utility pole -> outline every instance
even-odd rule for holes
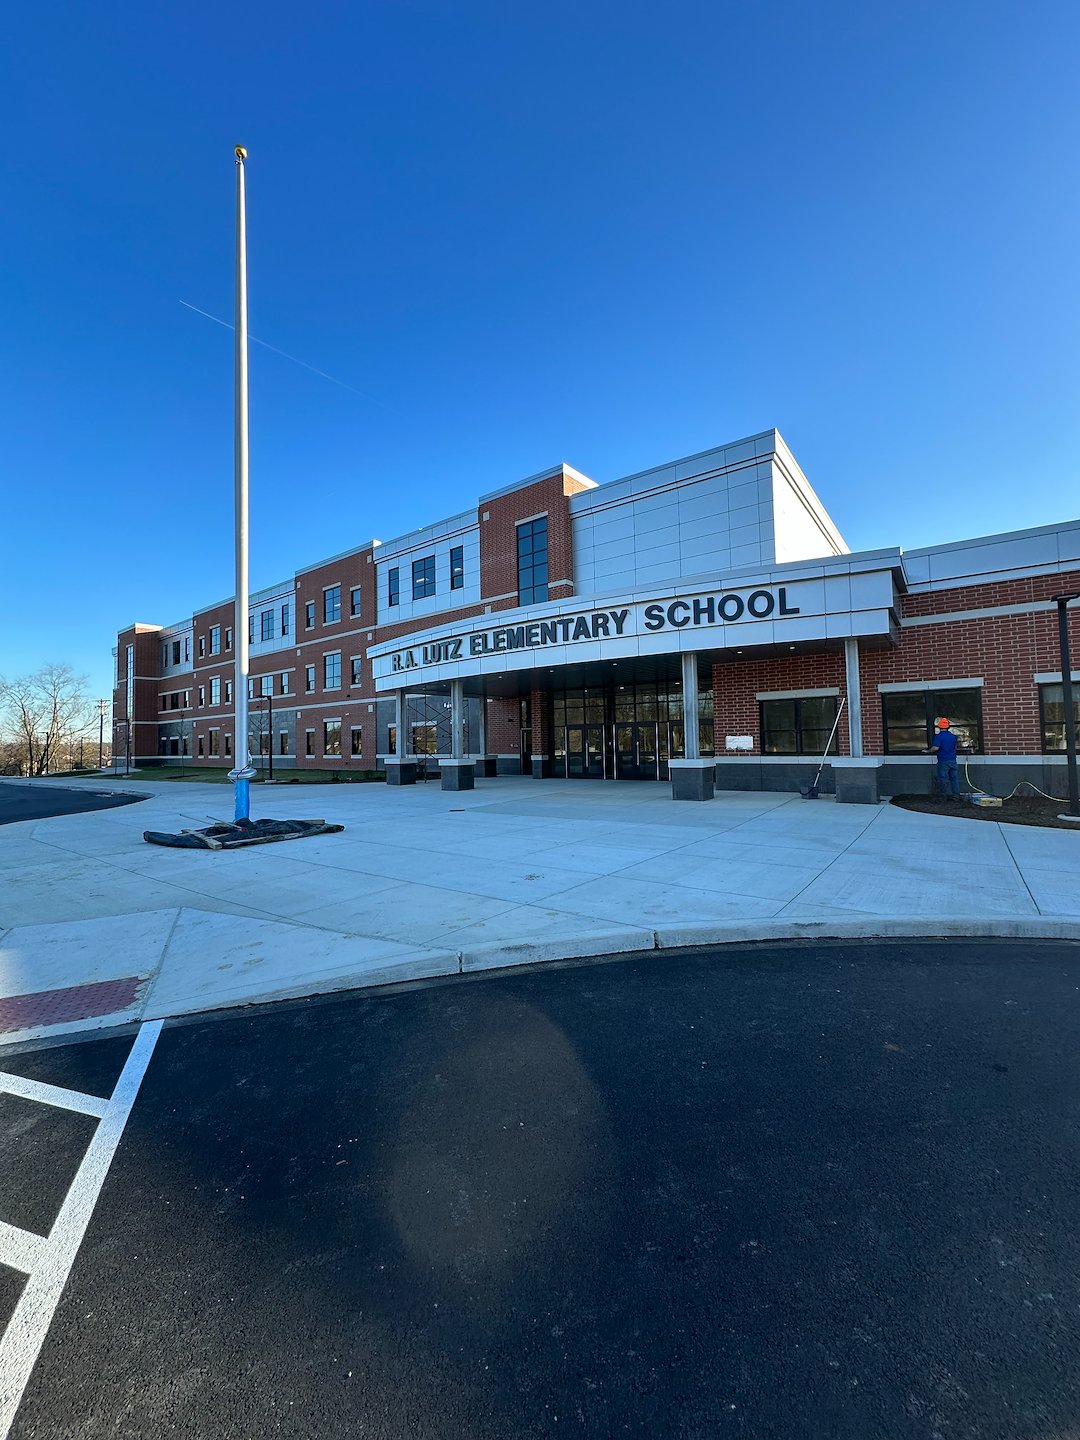
[[[106,701],[104,698],[98,700],[99,716],[99,753],[98,766],[99,772],[103,767],[103,732]]]
[[[1080,598],[1080,591],[1052,596],[1058,607],[1060,657],[1069,797],[1069,816],[1080,818],[1080,790],[1078,786],[1077,763],[1077,739],[1073,697],[1067,608],[1070,601]]]
[[[235,597],[234,636],[236,649],[234,686],[236,751],[234,768],[228,774],[235,783],[234,819],[247,821],[250,817],[250,781],[255,772],[250,763],[250,744],[248,730],[248,672],[249,668],[248,591],[248,497],[249,465],[248,434],[248,367],[245,162],[248,154],[243,146],[236,146],[234,152],[236,164],[235,331],[234,373],[234,477],[236,593]]]

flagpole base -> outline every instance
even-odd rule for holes
[[[250,781],[255,773],[254,769],[249,765],[239,769],[235,769],[229,772],[229,778],[235,782],[234,795],[234,821],[250,820]]]

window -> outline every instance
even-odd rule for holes
[[[185,734],[182,738],[181,747],[181,754],[186,757],[190,754],[188,737]]]
[[[205,758],[204,744],[204,740],[202,736],[199,736],[197,740],[197,752],[198,758]]]
[[[249,644],[254,643],[255,633],[254,634],[255,628],[254,616],[249,614],[248,621],[248,636]]]
[[[271,737],[269,731],[259,731],[259,752],[260,756],[268,756],[270,752]]]
[[[200,658],[204,657],[206,652],[205,649],[205,636],[199,636],[198,641],[198,653]]]
[[[182,708],[186,711],[190,706],[190,691],[186,689],[183,693]]]
[[[353,656],[350,661],[351,686],[360,686],[362,676],[361,661],[360,657]]]
[[[314,729],[307,729],[305,732],[305,755],[308,757],[314,757]]]
[[[220,733],[218,729],[212,728],[209,733],[209,751],[211,758],[220,755]]]
[[[391,606],[398,606],[400,597],[400,576],[398,567],[394,567],[389,570],[388,575],[388,604]]]
[[[360,616],[361,612],[361,592],[360,587],[352,587],[350,591],[350,613],[353,618]]]
[[[166,710],[168,707],[168,695],[164,693],[160,695],[160,706],[161,710]]]
[[[397,748],[397,728],[396,724],[392,723],[388,725],[388,738],[387,742],[388,746],[388,753],[392,754],[396,754]]]
[[[281,691],[282,695],[287,695],[289,692],[289,677],[288,672],[281,672],[280,679]]]
[[[981,686],[960,689],[919,689],[910,691],[885,693],[882,697],[885,750],[886,754],[920,754],[925,752],[933,742],[936,718],[948,717],[960,750],[981,753],[983,749],[981,702]]]
[[[289,635],[290,621],[290,608],[288,604],[282,604],[280,613],[281,633],[283,637]]]
[[[184,658],[185,662],[189,661],[191,657],[190,648],[190,636],[184,636]]]
[[[838,699],[834,696],[816,696],[772,699],[760,701],[762,752],[766,754],[800,754],[819,756],[824,755],[837,713]],[[837,740],[834,734],[828,753],[837,754]]]
[[[305,667],[305,689],[307,693],[312,693],[315,689],[315,666],[310,664]]]
[[[450,554],[450,590],[464,588],[464,572],[463,547],[451,547]]]
[[[163,671],[168,665],[168,648],[167,643],[162,642],[160,649],[160,667]]]
[[[233,645],[233,631],[231,627],[226,627],[225,634],[225,650],[231,650]]]
[[[324,623],[329,624],[340,620],[341,586],[337,585],[324,589]]]
[[[212,626],[210,632],[210,651],[211,655],[220,653],[221,645],[221,626]]]
[[[175,665],[179,664],[181,659],[181,643],[178,639],[171,643],[171,663]]]
[[[430,722],[414,723],[411,728],[413,754],[419,755],[433,755],[438,753],[437,734],[437,724]]]
[[[307,602],[305,608],[305,621],[306,629],[310,629],[314,628],[315,622],[315,606],[314,602]]]
[[[274,638],[274,612],[272,608],[261,612],[260,619],[260,637],[263,642],[268,641]]]
[[[233,680],[225,680],[225,704],[232,704],[233,694]]]
[[[327,756],[341,756],[341,719],[331,719],[324,722],[324,742],[323,753]]]
[[[418,600],[435,594],[436,583],[435,568],[435,556],[431,555],[414,561],[412,565],[412,591],[413,601]]]
[[[219,677],[213,677],[210,682],[210,702],[211,706],[218,706],[221,702],[221,681]]]
[[[179,703],[180,697],[179,692],[173,692],[169,698],[169,708],[175,710],[180,708]]]
[[[1043,684],[1039,688],[1040,700],[1042,747],[1044,753],[1064,752],[1066,748],[1065,715],[1062,684]],[[1075,726],[1080,732],[1080,682],[1073,681],[1073,713]]]
[[[274,696],[274,685],[273,674],[262,676],[260,682],[260,692],[262,697]]]
[[[353,757],[361,756],[363,747],[362,742],[362,728],[354,726],[350,730],[351,740],[350,750]]]
[[[289,731],[279,731],[279,755],[286,756],[289,752]]]
[[[224,754],[227,758],[231,756],[232,750],[232,738],[230,734],[226,733],[224,736]]]
[[[255,696],[255,681],[254,677],[249,677],[247,684],[248,699],[253,699]]]
[[[548,597],[548,519],[544,516],[519,525],[517,529],[518,573],[518,603],[524,605],[546,601]]]
[[[198,704],[201,709],[205,704],[205,686],[198,686]]]
[[[331,689],[341,688],[341,653],[335,652],[324,656],[324,689]]]

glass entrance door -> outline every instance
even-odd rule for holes
[[[567,778],[605,778],[604,727],[599,724],[567,725],[565,741],[566,772]]]
[[[684,755],[684,722],[680,683],[676,682],[642,682],[553,692],[550,702],[552,774],[557,777],[657,780],[669,779],[669,759]],[[702,755],[712,755],[712,689],[702,689],[699,715]]]
[[[666,756],[661,768],[661,742],[658,722],[652,721],[615,722],[616,778],[655,780],[662,778],[661,769],[667,774]],[[666,750],[666,729],[665,725],[664,746]]]

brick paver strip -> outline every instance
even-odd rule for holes
[[[0,998],[0,1033],[97,1017],[126,1009],[134,1003],[145,977],[133,976],[22,995]]]

